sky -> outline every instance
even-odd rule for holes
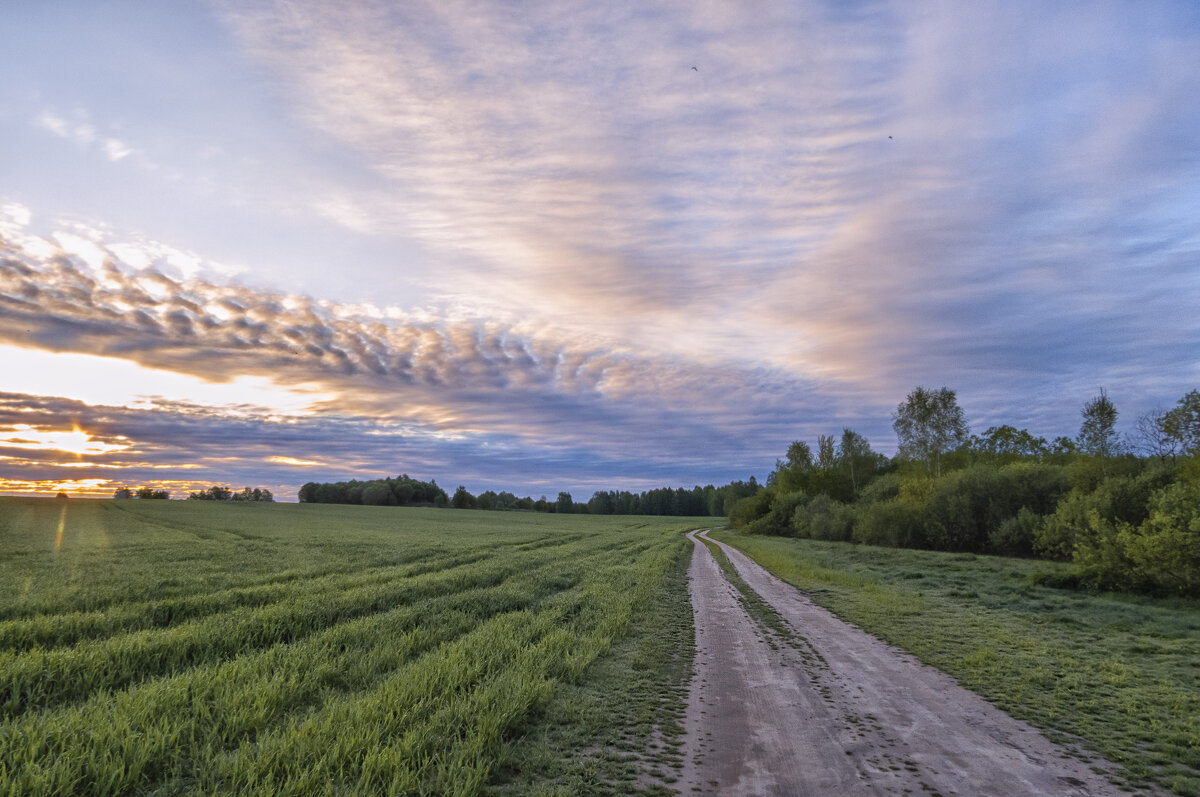
[[[291,501],[301,483],[399,475],[533,496],[702,484],[765,476],[791,443],[854,428],[885,454],[896,451],[890,415],[914,386],[954,388],[974,432],[1007,423],[1049,438],[1078,434],[1081,407],[1103,387],[1121,412],[1120,428],[1200,387],[1200,5],[1177,2],[576,2],[402,2],[12,0],[0,30],[0,492],[110,495],[118,484],[186,491],[213,484],[267,487]]]

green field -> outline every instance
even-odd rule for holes
[[[1123,766],[1128,786],[1156,784],[1186,795],[1200,794],[1200,604],[1194,601],[1080,593],[1035,585],[1035,574],[1068,566],[1041,561],[899,549],[740,534],[727,531],[712,535],[740,549],[844,619],[920,657],[1013,715],[1047,731],[1048,737],[1083,751],[1097,752]]]
[[[679,763],[679,720],[691,659],[690,614],[684,584],[689,544],[680,532],[704,523],[703,519],[574,516],[319,505],[227,505],[204,502],[96,501],[0,498],[0,794],[358,793],[437,794],[664,791]]]

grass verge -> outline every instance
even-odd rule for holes
[[[1122,766],[1126,787],[1159,786],[1181,794],[1200,794],[1200,603],[1120,595],[1091,595],[1034,585],[1033,575],[1056,566],[1046,562],[745,535],[723,530],[711,536],[734,546],[838,616],[936,666],[1004,710],[1042,729],[1051,740],[1096,752]]]

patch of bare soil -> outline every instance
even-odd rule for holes
[[[773,795],[941,794],[946,795],[1116,795],[1124,793],[1086,764],[1069,756],[1030,726],[1012,718],[939,671],[840,620],[736,550],[718,543],[742,580],[776,612],[781,623],[765,623],[723,573],[714,556],[693,532],[694,552],[688,579],[695,619],[696,658],[685,723],[687,740],[684,768],[676,786],[682,794]]]

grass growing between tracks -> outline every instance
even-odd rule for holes
[[[1091,595],[1033,585],[1032,575],[1055,567],[1053,563],[961,554],[951,554],[747,535],[726,531],[710,535],[742,550],[770,571],[808,593],[814,601],[848,621],[936,666],[1011,714],[1044,730],[1051,739],[1069,744],[1077,740],[1123,767],[1127,786],[1136,788],[1154,784],[1182,794],[1200,794],[1200,603],[1118,595]]]
[[[656,602],[688,549],[682,519],[557,516],[368,507],[0,499],[0,794],[112,793],[475,794],[502,775],[531,782],[570,766],[585,745],[600,758],[617,724],[613,715],[538,756],[513,755],[533,729],[543,728],[574,691],[603,688],[607,656],[638,655],[643,626],[657,623]],[[660,652],[656,678],[668,670]]]

